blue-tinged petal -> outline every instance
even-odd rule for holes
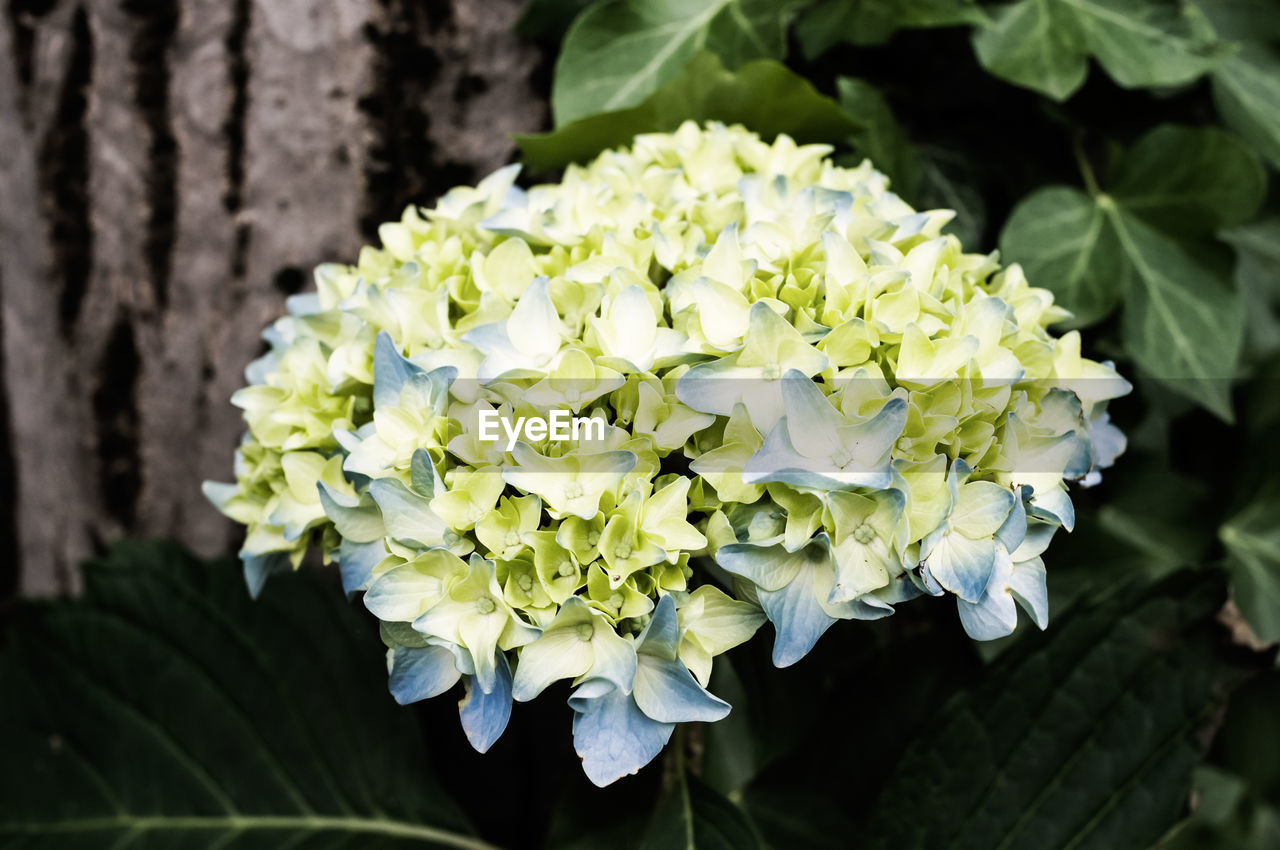
[[[245,581],[251,597],[255,599],[259,596],[267,579],[274,574],[288,571],[290,567],[290,560],[287,552],[272,552],[260,554],[242,556]]]
[[[912,579],[914,574],[906,572],[891,579],[888,585],[872,592],[873,596],[890,607],[894,605],[914,599],[925,593]]]
[[[746,394],[779,393],[776,382],[768,383],[761,380],[759,370],[737,366],[733,355],[709,362],[698,364],[692,367],[677,381],[675,393],[678,400],[698,412],[729,416],[736,404],[745,403],[750,410],[752,405],[746,402]]]
[[[380,540],[387,535],[381,513],[372,498],[367,493],[359,497],[352,498],[331,487],[323,481],[318,481],[320,502],[325,514],[334,524],[338,532],[344,539],[359,543],[367,543]]]
[[[653,720],[641,711],[631,696],[616,689],[588,700],[580,699],[573,701],[576,713],[573,725],[575,749],[582,760],[584,772],[595,785],[603,787],[624,776],[636,773],[659,754],[670,738],[675,725]]]
[[[287,298],[285,304],[288,313],[295,316],[306,316],[323,312],[323,306],[318,292],[308,292],[292,295]]]
[[[592,641],[594,653],[594,662],[589,673],[593,677],[605,678],[615,683],[623,692],[630,693],[634,683],[638,662],[634,642],[617,634],[613,628],[604,622],[596,626],[597,635]]]
[[[1000,590],[997,594],[984,596],[979,603],[971,603],[958,598],[957,603],[960,620],[966,632],[971,639],[984,641],[997,639],[1011,634],[1016,627],[1017,617],[1016,607],[1010,594]]]
[[[1123,432],[1111,423],[1109,414],[1103,413],[1088,422],[1088,432],[1092,447],[1093,470],[1099,470],[1111,467],[1118,456],[1126,450],[1127,440]]]
[[[416,375],[426,375],[425,370],[403,357],[389,333],[382,331],[378,334],[375,344],[373,363],[374,371],[374,385],[373,396],[375,407],[397,407],[403,384],[410,378]]]
[[[758,595],[761,606],[769,620],[775,625],[776,635],[772,655],[773,664],[778,667],[787,667],[803,658],[812,648],[820,637],[836,620],[826,612],[820,603],[814,585],[814,569],[802,569],[787,586],[777,591],[760,591]]]
[[[651,619],[638,638],[636,649],[637,653],[667,660],[673,660],[677,658],[679,640],[678,619],[674,597],[667,595],[661,598],[656,605]]]
[[[369,492],[381,512],[387,535],[397,539],[420,544],[425,547],[438,546],[445,542],[446,535],[450,530],[446,523],[432,511],[428,500],[411,491],[397,479],[391,478],[375,479],[370,485]]]
[[[410,471],[411,475],[411,489],[419,495],[429,499],[440,495],[446,490],[444,482],[437,473],[429,453],[423,449],[419,448],[412,454]]]
[[[499,653],[497,657],[496,675],[492,689],[488,692],[483,691],[476,676],[468,677],[466,681],[466,696],[459,704],[461,724],[470,744],[480,753],[486,752],[501,735],[508,724],[512,702],[512,675],[505,654]]]
[[[238,484],[209,481],[203,481],[202,486],[202,493],[213,506],[221,511],[226,503],[240,492]]]
[[[1011,550],[1011,556],[1015,563],[1030,560],[1043,554],[1047,549],[1053,536],[1060,527],[1056,524],[1037,520],[1033,520],[1028,523],[1026,534],[1021,544],[1015,549]]]
[[[399,704],[404,705],[443,694],[457,683],[461,675],[456,667],[453,653],[442,646],[409,647],[397,646],[388,651],[390,692]]]
[[[844,447],[837,433],[838,429],[847,424],[843,416],[833,408],[831,402],[814,381],[799,370],[787,370],[781,381],[781,391],[788,433],[791,445],[799,448],[802,454],[811,457],[828,457],[844,452]]]
[[[1010,590],[1017,601],[1030,616],[1040,629],[1046,629],[1048,621],[1048,598],[1045,566],[1038,557],[1031,560],[1015,563],[1009,585]]]
[[[355,593],[365,589],[375,566],[389,555],[383,538],[367,543],[360,543],[344,538],[339,546],[338,563],[344,592],[350,597]]]
[[[1027,530],[1027,520],[1025,507],[1022,497],[1022,488],[1018,487],[1013,490],[1014,502],[1013,507],[1005,521],[996,533],[996,539],[1003,544],[1008,552],[1014,552],[1022,543],[1026,536]]]
[[[790,553],[781,545],[764,546],[751,543],[736,543],[723,546],[716,552],[715,560],[725,570],[750,581],[765,591],[781,590],[794,580],[805,562],[804,554]]]
[[[985,590],[995,564],[997,545],[993,538],[973,540],[955,532],[947,532],[941,536],[928,552],[925,559],[928,570],[942,587],[967,601],[978,603]]]
[[[1059,486],[1051,489],[1038,490],[1034,493],[1029,503],[1029,514],[1034,517],[1052,522],[1070,531],[1073,529],[1075,520],[1074,507],[1069,495],[1064,487]]]
[[[707,691],[698,684],[685,664],[677,660],[667,660],[641,653],[633,693],[635,702],[646,715],[655,720],[666,723],[693,722],[697,721],[710,722],[720,720],[730,712],[730,705]]]

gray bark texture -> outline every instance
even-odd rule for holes
[[[512,132],[540,130],[546,122],[544,54],[512,34],[519,0],[10,0],[0,12],[0,531],[0,596],[75,591],[77,562],[121,535],[175,537],[207,555],[235,549],[239,533],[204,501],[198,486],[204,478],[228,480],[242,421],[227,399],[243,382],[243,367],[260,352],[259,334],[322,261],[352,261],[381,221],[397,218],[407,203],[430,203],[449,186],[473,181],[513,159]]]

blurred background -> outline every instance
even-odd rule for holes
[[[226,479],[242,422],[227,398],[243,383],[242,368],[260,352],[259,334],[322,261],[348,261],[410,202],[428,203],[449,187],[473,181],[515,157],[509,133],[544,129],[551,59],[512,31],[523,4],[507,0],[9,0],[0,17],[0,597],[74,589],[77,562],[121,536],[173,537],[208,555],[238,549],[238,532],[202,498],[200,480]]]

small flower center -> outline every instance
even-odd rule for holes
[[[592,639],[594,632],[594,626],[589,623],[582,623],[577,625],[575,631],[577,636],[581,641],[586,642]]]
[[[521,542],[518,532],[513,530],[508,532],[505,538],[505,543],[507,547],[518,546]]]
[[[568,481],[563,488],[564,495],[566,499],[575,499],[580,498],[583,494],[583,490],[581,484],[576,481]]]
[[[779,365],[775,363],[769,363],[762,367],[762,375],[765,380],[769,381],[778,380],[781,376],[781,370]]]
[[[488,614],[493,612],[496,607],[494,601],[489,597],[485,596],[477,600],[476,605],[477,610],[482,614]]]
[[[588,533],[587,537],[587,541],[590,546],[596,546],[599,540],[600,535],[599,532],[593,530]]]
[[[631,546],[625,542],[620,544],[616,547],[614,552],[615,558],[622,560],[629,559],[631,556],[633,551]]]
[[[608,599],[607,604],[612,608],[616,610],[620,609],[624,601],[622,596],[620,593],[614,592]]]
[[[531,576],[527,575],[521,575],[518,580],[518,584],[521,589],[527,593],[533,588],[533,580]]]
[[[830,460],[834,467],[838,469],[845,469],[853,458],[846,448],[842,447],[830,456]]]
[[[557,570],[558,575],[566,578],[575,574],[576,570],[571,562],[565,559],[559,566]]]
[[[867,544],[876,538],[876,531],[867,523],[863,523],[854,530],[853,536],[856,541],[861,544]]]

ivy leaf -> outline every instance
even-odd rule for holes
[[[679,75],[681,70],[699,50],[706,49],[719,55],[731,69],[749,60],[783,58],[786,49],[785,28],[795,4],[770,0],[614,0],[589,7],[570,27],[556,65],[552,96],[553,116],[557,127],[590,116],[634,106]]]
[[[1221,528],[1220,537],[1230,554],[1233,597],[1245,618],[1259,638],[1266,642],[1280,642],[1280,518],[1280,489],[1271,486]]]
[[[1223,238],[1235,247],[1237,254],[1235,281],[1246,306],[1246,343],[1248,355],[1253,361],[1261,361],[1280,351],[1280,218],[1274,217],[1232,229],[1223,234]]]
[[[841,106],[860,126],[850,137],[851,142],[859,153],[872,161],[873,165],[887,175],[895,192],[909,201],[915,199],[921,188],[924,176],[918,153],[895,118],[884,97],[878,89],[861,79],[842,77],[837,80],[838,99]]]
[[[1056,100],[1065,100],[1081,86],[1087,74],[1085,47],[1076,19],[1058,0],[1023,0],[998,9],[989,27],[975,30],[972,40],[979,63],[990,73],[1015,84],[1036,90]]]
[[[971,171],[970,164],[954,152],[943,147],[924,149],[912,144],[890,108],[884,96],[876,87],[861,79],[843,77],[836,79],[839,104],[859,126],[848,138],[857,153],[866,157],[889,177],[894,192],[919,209],[945,208],[955,210],[957,215],[943,231],[953,233],[971,250],[977,245],[985,220],[985,210],[980,195],[970,186],[953,176]]]
[[[1115,205],[1109,205],[1106,213],[1138,282],[1130,286],[1123,313],[1123,334],[1126,350],[1146,372],[1230,422],[1232,418],[1230,392],[1243,341],[1244,317],[1241,299],[1182,249],[1181,245]]]
[[[1276,168],[1280,168],[1280,54],[1260,44],[1246,42],[1239,53],[1226,59],[1212,76],[1212,88],[1215,103],[1225,123],[1236,131]]]
[[[1119,241],[1109,224],[1104,210],[1086,193],[1073,187],[1053,186],[1038,190],[1021,201],[1012,212],[1000,237],[1001,250],[1006,259],[1022,264],[1030,282],[1051,290],[1057,301],[1073,312],[1072,326],[1091,325],[1109,315],[1120,301],[1133,275],[1132,267],[1125,262]]]
[[[1165,124],[1145,134],[1118,163],[1107,192],[1130,213],[1140,216],[1153,226],[1176,236],[1207,236],[1219,229],[1243,223],[1251,219],[1261,203],[1266,189],[1266,174],[1254,153],[1236,136],[1215,128],[1193,128]]]
[[[1265,191],[1265,176],[1252,152],[1231,135],[1218,129],[1161,126],[1141,138],[1113,169],[1107,193],[1094,186],[1091,195],[1065,185],[1044,188],[1023,199],[1011,214],[999,241],[1007,260],[1023,264],[1031,283],[1051,289],[1079,326],[1098,322],[1123,302],[1124,347],[1145,371],[1229,421],[1231,382],[1235,377],[1243,340],[1243,308],[1238,294],[1198,260],[1194,239],[1253,217]]]
[[[742,810],[681,767],[677,770],[675,781],[659,804],[642,850],[763,850],[760,842]]]
[[[975,689],[957,696],[938,710],[934,724],[909,732],[914,738],[858,835],[863,846],[904,849],[929,847],[980,848],[1148,847],[1174,823],[1185,805],[1193,768],[1201,759],[1222,693],[1239,675],[1216,650],[1219,636],[1214,618],[1224,596],[1217,572],[1181,573],[1155,586],[1136,585],[1077,607],[1045,633],[1028,635],[1002,655]]]
[[[605,149],[629,143],[636,133],[675,130],[684,120],[738,122],[768,139],[785,132],[801,143],[841,139],[859,127],[834,101],[821,95],[808,81],[771,59],[749,62],[735,72],[727,70],[716,55],[704,52],[695,56],[678,76],[635,107],[579,120],[544,134],[515,136],[529,170],[536,172],[586,160]]]
[[[340,594],[307,572],[279,576],[252,602],[235,565],[199,562],[172,544],[118,544],[107,558],[84,567],[85,591],[81,599],[25,604],[0,663],[0,719],[8,768],[0,772],[0,847],[240,846],[491,847],[475,837],[442,788],[432,778],[418,727],[411,713],[396,706],[387,692],[379,642]]]
[[[989,19],[973,0],[827,0],[806,12],[796,25],[796,36],[807,59],[816,58],[837,44],[843,42],[859,46],[884,44],[901,28],[932,28],[984,23]]]
[[[973,43],[980,64],[993,75],[1061,101],[1070,97],[1085,81],[1089,56],[1093,56],[1119,86],[1129,88],[1176,85],[1190,82],[1213,68],[1222,52],[1198,11],[1159,0],[1020,0],[996,11],[991,26],[974,30]]]

